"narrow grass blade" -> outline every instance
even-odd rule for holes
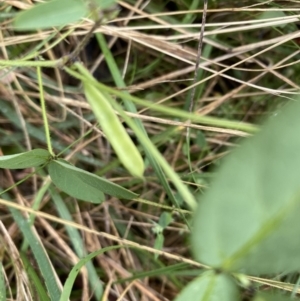
[[[123,247],[124,246],[118,245],[115,246],[107,247],[100,250],[94,252],[82,259],[74,266],[67,279],[64,285],[60,300],[59,298],[59,301],[68,301],[70,296],[71,291],[73,287],[74,282],[80,270],[85,264],[91,260],[96,256],[100,254],[102,254],[108,251],[116,249]]]
[[[278,292],[274,291],[276,292],[258,292],[253,299],[253,301],[287,301],[296,300],[298,299],[293,299],[288,295],[283,295],[283,293],[276,291]]]
[[[161,166],[163,170],[166,174],[171,180],[174,184],[180,194],[185,201],[192,209],[196,209],[196,202],[194,197],[185,184],[183,184],[179,176],[172,168],[158,150],[153,144],[148,137],[140,127],[124,113],[122,109],[115,103],[115,107],[116,109],[126,122],[133,130],[145,149],[149,154],[153,160]],[[180,207],[179,206],[177,201],[174,196],[176,208]],[[188,225],[187,221],[184,219],[187,225]]]
[[[4,301],[8,300],[6,298],[6,288],[4,275],[4,271],[3,266],[1,260],[0,262],[0,301]]]
[[[49,301],[50,301],[50,299],[40,278],[40,277],[34,269],[31,264],[27,257],[27,255],[21,252],[20,255],[24,266],[28,276],[30,280],[30,284],[33,289],[35,294],[38,296],[38,300]]]
[[[146,278],[155,277],[157,276],[160,277],[164,275],[168,276],[168,278],[172,279],[174,284],[178,287],[182,288],[183,286],[176,278],[175,280],[174,274],[179,273],[180,273],[180,270],[188,268],[188,264],[184,263],[178,263],[170,266],[169,265],[161,267],[161,268],[154,269],[149,271],[135,272],[133,276],[120,279],[115,283],[117,283],[132,282],[133,280]]]
[[[42,201],[44,197],[47,192],[50,185],[52,184],[50,179],[48,177],[47,181],[44,182],[41,187],[38,191],[35,196],[32,204],[31,207],[34,210],[39,210]],[[24,240],[22,245],[20,249],[24,254],[26,254],[28,246],[28,241],[26,240]],[[33,225],[36,217],[36,215],[32,214],[30,214],[28,220],[29,224],[32,225]],[[39,170],[39,173],[42,173],[44,177],[46,176],[42,170]]]
[[[13,108],[9,103],[10,102],[2,101],[0,99],[0,110],[1,114],[7,118],[11,123],[17,127],[17,128],[22,129],[23,127],[19,120],[18,116]],[[25,121],[26,127],[30,136],[37,139],[40,143],[45,143],[45,133],[43,129],[43,128],[35,126]],[[61,150],[65,148],[61,143],[54,140],[52,143],[53,147],[59,150]]]
[[[91,289],[92,289],[97,300],[101,299],[103,291],[103,287],[102,283],[99,279],[97,272],[91,260],[86,263],[86,267],[88,271],[88,276]],[[79,258],[86,256],[84,244],[81,236],[78,230],[66,224],[65,226],[71,243],[76,253]],[[49,189],[52,199],[61,218],[67,221],[73,221],[72,216],[67,207],[65,203],[60,196],[52,186]]]
[[[51,301],[55,301],[59,300],[61,293],[51,263],[47,254],[44,248],[32,230],[28,222],[18,210],[10,208],[11,214],[12,212],[13,217],[24,237],[29,243],[31,249],[33,253],[44,281],[46,285],[48,293],[51,299]]]

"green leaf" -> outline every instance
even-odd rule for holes
[[[283,18],[287,16],[283,11],[266,11],[264,12],[260,14],[259,14],[257,19],[262,20],[274,18]]]
[[[158,224],[164,229],[165,228],[173,221],[172,214],[168,212],[163,212],[160,216]]]
[[[207,193],[199,199],[199,205],[195,215],[194,230],[192,237],[193,250],[197,260],[209,265],[230,271],[241,271],[248,274],[261,274],[296,271],[300,269],[300,245],[298,239],[300,228],[299,214],[300,210],[300,141],[299,137],[300,125],[300,101],[294,101],[284,108],[282,112],[272,117],[260,133],[255,136],[244,141],[243,145],[234,151],[228,156]]]
[[[216,274],[212,271],[207,271],[197,278],[188,284],[179,294],[174,301],[186,301],[190,300],[205,301],[235,301],[239,300],[239,295],[238,288],[229,276],[222,274]]]
[[[47,150],[41,149],[35,149],[30,151],[13,155],[9,155],[3,156],[0,157],[0,168],[11,169],[21,169],[39,166],[47,162],[51,156],[49,152]]]
[[[259,15],[257,19],[261,20],[265,20],[275,18],[283,18],[287,16],[283,11],[266,11]],[[282,24],[280,25],[276,25],[281,28],[287,27],[286,26],[287,24]],[[275,24],[272,26],[276,26]]]
[[[83,82],[84,91],[87,99],[103,131],[122,163],[133,176],[143,178],[144,166],[143,158],[122,124],[114,111],[111,104],[115,101],[110,96],[110,95],[101,91],[89,82],[94,80],[92,76],[87,69],[86,69],[80,64],[76,64],[77,67],[87,80]]]
[[[112,6],[116,4],[116,0],[84,0],[86,1],[90,1],[91,3],[95,3],[98,7],[100,9],[106,9],[115,8]]]
[[[107,180],[85,171],[69,164],[63,163],[65,162],[55,160],[50,162],[49,167],[49,173],[51,178],[53,182],[57,187],[71,196],[83,200],[95,203],[100,203],[105,200],[103,193],[120,198],[129,199],[137,198],[136,194],[122,187]]]
[[[206,138],[204,134],[201,130],[198,130],[196,136],[196,142],[199,148],[203,149],[207,147],[207,143]]]
[[[20,12],[16,17],[13,24],[15,30],[34,30],[47,28],[55,26],[64,26],[70,23],[78,21],[81,18],[88,14],[89,11],[87,6],[83,0],[54,0],[35,5],[28,10]]]

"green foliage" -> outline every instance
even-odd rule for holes
[[[35,5],[30,9],[22,12],[18,14],[14,21],[14,29],[22,31],[26,30],[30,30],[43,29],[56,26],[64,26],[71,23],[75,22],[79,20],[90,13],[89,3],[94,3],[98,9],[106,9],[115,4],[115,0],[52,0],[47,2]]]
[[[168,212],[163,212],[160,217],[159,220],[158,224],[162,229],[162,230],[168,226],[173,220],[172,215]]]
[[[194,232],[192,236],[194,254],[198,260],[214,267],[229,271],[242,271],[251,274],[260,274],[297,271],[300,267],[299,259],[296,255],[300,253],[300,245],[295,238],[300,228],[300,222],[298,213],[300,209],[299,181],[300,159],[298,152],[300,148],[300,140],[298,139],[300,106],[300,101],[295,101],[279,114],[272,117],[261,132],[254,137],[248,140],[238,149],[231,154],[224,163],[211,187],[199,202],[199,206],[195,216]]]
[[[33,30],[47,28],[55,26],[63,26],[76,21],[85,16],[88,12],[86,4],[81,0],[54,0],[39,4],[34,6],[30,9],[22,12],[18,14],[14,22],[14,28],[17,30]]]
[[[267,11],[263,12],[263,13],[259,15],[258,19],[267,20],[267,19],[276,18],[282,18],[287,17],[285,13],[281,11]],[[283,28],[287,25],[285,24],[284,24],[279,27]]]
[[[81,258],[85,256],[86,254],[85,248],[84,241],[78,229],[77,229],[67,224],[65,226],[70,242],[78,257]],[[86,263],[86,267],[88,272],[90,286],[93,287],[93,292],[96,299],[100,301],[103,291],[103,284],[99,277],[98,273],[95,267],[91,261]],[[49,191],[53,200],[56,209],[58,213],[61,218],[68,221],[72,221],[72,215],[68,208],[66,204],[59,193],[53,188],[55,187],[50,187]],[[65,286],[63,290],[64,291],[66,286]],[[45,299],[40,299],[43,300]]]
[[[299,129],[300,104],[296,101],[277,116],[273,116],[264,129],[256,136],[246,140],[239,149],[232,152],[219,171],[211,187],[203,197],[199,197],[199,205],[194,217],[194,226],[192,236],[193,253],[198,261],[210,265],[213,269],[200,275],[189,284],[175,300],[182,301],[197,299],[203,301],[232,300],[240,300],[237,282],[233,280],[233,274],[238,281],[247,276],[242,274],[239,280],[236,272],[255,275],[297,271],[300,267],[298,255],[300,250],[297,238],[300,226],[298,215],[300,209],[299,182],[300,159],[298,155],[300,144],[297,134]],[[0,157],[0,168],[17,169],[47,165],[53,184],[67,194],[78,199],[98,204],[105,200],[104,193],[120,198],[133,199],[138,195],[118,185],[72,165],[66,161],[54,159],[48,150],[35,149],[29,152]],[[127,111],[137,112],[132,100],[144,107],[148,103],[142,102],[127,93],[109,90],[96,85],[93,76],[79,64],[75,64],[80,73],[85,95],[104,133],[122,163],[132,175],[142,178],[144,171],[143,159],[114,111],[118,106],[109,93],[113,93],[121,98]],[[52,0],[35,6],[17,15],[14,24],[15,30],[33,30],[66,25],[77,21],[86,16],[95,16],[94,9],[104,10],[111,7],[116,1],[110,0]],[[61,293],[49,260],[45,251],[31,230],[30,225],[18,211],[13,211],[13,216],[32,248],[51,300],[68,300],[75,280],[82,266],[89,263],[93,257],[107,250],[120,247],[116,246],[92,253],[83,259],[72,269]],[[136,119],[130,121],[140,128],[138,132],[126,119],[121,108],[120,114],[142,144],[148,161],[156,173],[156,177],[176,207],[180,207],[168,182],[173,181],[181,199],[193,208],[194,200],[191,190],[186,189],[178,175],[165,161],[158,160],[160,153],[150,141],[142,124]],[[151,108],[166,114],[213,125],[218,125],[232,129],[256,130],[251,125],[194,114],[190,116],[185,112],[169,107],[154,104]],[[96,34],[97,39],[118,87],[126,87],[110,52],[102,35]],[[161,251],[164,244],[163,230],[173,221],[170,213],[164,212],[152,230],[157,236],[153,247]],[[251,301],[286,301],[288,297],[273,293],[259,293]],[[84,243],[80,242],[80,234],[70,230],[71,226],[68,230],[70,236],[76,237],[77,242],[71,239],[79,257],[84,255]],[[205,136],[197,130],[195,143],[204,150],[209,147]],[[267,11],[257,16],[261,19],[289,16],[285,13]],[[46,293],[36,276],[32,273],[31,278],[41,295]],[[190,10],[198,8],[200,0],[182,1]],[[182,23],[191,22],[195,15],[186,15]],[[92,272],[97,284],[98,278],[95,269],[89,269],[89,278]],[[46,130],[48,149],[51,150],[50,133]],[[0,271],[0,301],[4,284]],[[40,96],[43,97],[42,81],[39,81]],[[71,214],[66,218],[64,207],[64,214],[60,213],[63,218],[71,221]],[[186,155],[190,161],[190,148],[188,144]],[[204,89],[204,85],[199,88],[198,99]],[[51,187],[50,194],[60,196]],[[55,205],[63,209],[62,200]],[[102,292],[99,284],[97,300]],[[193,174],[195,184],[198,175]],[[46,117],[46,108],[41,108]],[[51,67],[58,67],[55,61]],[[284,24],[276,27],[283,29]],[[144,134],[144,140],[139,137]]]
[[[49,162],[49,173],[52,180],[55,185],[63,191],[67,193],[72,196],[81,200],[89,201],[95,203],[100,203],[104,201],[104,197],[103,192],[108,194],[119,198],[130,199],[137,197],[136,194],[120,186],[95,175],[59,160]]]
[[[39,300],[47,301],[51,301],[43,285],[43,282],[39,275],[30,262],[29,257],[28,259],[27,255],[22,252],[21,251],[20,256],[22,260],[22,263],[30,280],[31,291],[36,293],[35,294],[38,296]]]
[[[18,226],[24,237],[30,246],[33,253],[46,286],[49,295],[51,300],[59,300],[61,293],[56,273],[53,268],[52,264],[46,251],[43,245],[37,235],[36,231],[33,230],[30,224],[23,216],[21,212],[15,209],[11,208],[11,212]],[[47,301],[47,299],[44,300]]]
[[[231,301],[238,300],[239,296],[238,289],[231,277],[227,275],[223,274],[217,274],[213,271],[207,271],[187,285],[180,294],[174,301],[181,301],[194,300],[209,301],[220,301],[218,300],[227,301]]]
[[[156,238],[154,244],[154,248],[158,250],[162,250],[164,242],[164,237],[163,232],[166,227],[173,221],[172,215],[168,212],[163,212],[160,217],[158,223],[155,223],[155,225],[152,229],[152,231],[156,234]],[[155,259],[159,258],[158,257],[156,253],[155,255]]]
[[[101,10],[110,9],[115,3],[116,5],[116,0],[83,0],[87,3],[94,5],[96,5],[98,9],[103,9]]]
[[[1,156],[0,159],[0,168],[11,169],[22,169],[32,167],[36,167],[46,163],[50,158],[50,154],[47,150],[41,149],[35,149],[30,151],[22,153],[11,155]]]
[[[140,153],[116,115],[111,104],[114,101],[109,94],[104,93],[92,84],[93,80],[92,76],[81,64],[77,63],[76,65],[80,72],[87,79],[83,83],[86,97],[107,139],[111,144],[122,163],[133,176],[142,177],[144,172],[144,163]]]
[[[46,163],[49,167],[49,174],[54,184],[63,191],[76,198],[95,203],[100,203],[105,200],[104,194],[103,193],[120,198],[129,199],[137,198],[138,195],[124,188],[105,179],[78,168],[61,159],[57,160],[53,160],[47,150],[39,149],[13,155],[1,156],[0,159],[0,168],[13,169],[21,169],[38,166]]]
[[[297,237],[300,227],[299,213],[300,207],[300,159],[299,155],[300,143],[298,136],[299,129],[300,101],[296,100],[284,108],[278,115],[272,116],[260,133],[244,142],[242,146],[230,154],[220,169],[211,187],[203,197],[199,198],[199,205],[194,217],[194,226],[192,236],[192,244],[195,257],[200,261],[222,271],[222,274],[205,274],[196,279],[184,289],[176,301],[191,300],[194,294],[203,295],[197,300],[239,300],[234,294],[235,290],[229,282],[225,273],[232,272],[239,272],[258,275],[297,271],[300,267],[299,260],[300,246]],[[261,294],[256,296],[255,301],[284,300],[287,298],[278,294],[272,295]],[[221,283],[215,279],[223,279]]]
[[[156,235],[155,241],[154,244],[154,248],[158,250],[162,250],[163,249],[164,239],[164,234],[163,236],[162,232],[158,232]],[[156,260],[158,257],[158,256],[156,253],[154,257]]]

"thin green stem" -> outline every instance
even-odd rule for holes
[[[62,60],[63,59],[60,59],[56,60],[43,60],[39,61],[23,60],[0,60],[0,67],[56,67],[61,64]]]
[[[53,151],[51,143],[49,126],[47,116],[46,108],[43,90],[43,84],[41,71],[41,67],[39,65],[37,68],[37,75],[39,87],[40,95],[40,99],[42,112],[46,139],[49,153],[53,156],[55,155]]]
[[[32,177],[37,171],[36,170],[30,173],[19,181],[10,186],[4,190],[0,191],[0,196],[5,193],[24,182],[28,179]],[[39,169],[44,167],[44,165],[38,169],[39,171]]]

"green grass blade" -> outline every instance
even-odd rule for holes
[[[91,260],[96,256],[104,253],[108,251],[124,247],[121,245],[117,245],[115,246],[107,247],[100,250],[94,252],[88,255],[84,258],[79,261],[73,268],[68,277],[64,285],[60,300],[59,298],[59,301],[68,301],[73,287],[74,282],[80,270],[85,264]]]
[[[276,291],[272,292],[273,291],[269,292],[267,291],[265,292],[258,292],[252,300],[255,301],[285,301],[296,300],[298,299],[293,299],[287,294],[285,295],[281,292]]]
[[[4,273],[4,269],[1,260],[0,263],[0,301],[6,301],[6,289]]]
[[[32,204],[31,208],[34,210],[39,210],[41,203],[51,183],[50,179],[47,180],[47,181],[43,183],[43,184],[39,190],[34,198],[33,204]],[[28,242],[25,238],[21,247],[21,251],[24,253],[26,253],[28,246]],[[34,221],[36,217],[36,215],[30,213],[28,221],[32,226],[34,223]],[[40,170],[39,172],[41,172]]]
[[[134,273],[134,275],[130,277],[120,279],[115,283],[119,283],[130,282],[137,279],[147,278],[165,275],[171,278],[175,278],[173,276],[177,270],[180,270],[188,267],[188,264],[184,263],[179,263],[169,266],[164,266],[160,268],[155,269],[148,271],[138,272]],[[180,285],[176,279],[176,285],[178,286]],[[175,283],[174,279],[173,280]]]
[[[31,229],[30,225],[27,221],[23,216],[20,211],[16,210],[17,209],[9,208],[12,214],[14,219],[23,235],[27,239],[36,261],[38,265],[46,285],[48,293],[52,301],[56,301],[59,300],[61,293],[51,264],[48,256],[39,240]]]
[[[163,156],[152,143],[146,135],[144,135],[143,131],[137,126],[135,122],[124,113],[120,106],[115,103],[113,104],[125,121],[132,129],[144,147],[158,164],[160,165],[165,173],[171,180],[174,184],[180,194],[185,201],[191,209],[196,209],[196,202],[194,197],[185,184],[181,180],[178,174],[171,167]],[[176,204],[178,208],[178,206],[176,200]]]
[[[41,281],[40,277],[36,272],[32,266],[25,253],[20,252],[20,256],[26,271],[29,278],[31,287],[34,292],[38,297],[39,300],[48,301],[50,301],[50,299],[48,295],[42,282]]]
[[[1,101],[0,106],[0,113],[8,119],[11,123],[17,127],[17,128],[22,129],[22,125],[15,111],[9,103],[5,101]],[[45,143],[45,134],[42,128],[34,126],[31,124],[27,122],[25,122],[28,133],[31,137],[36,138],[39,142],[44,143]],[[61,150],[66,148],[59,143],[60,142],[54,141],[53,140],[52,144],[56,149]]]
[[[102,296],[103,291],[103,287],[102,283],[99,279],[99,277],[93,264],[91,261],[86,263],[86,267],[88,271],[88,274],[90,286],[94,292],[96,299],[99,300]],[[81,258],[86,255],[84,243],[80,234],[78,230],[70,226],[65,225],[68,236],[78,257]],[[51,195],[52,199],[61,218],[67,221],[73,221],[72,216],[69,211],[65,203],[60,196],[53,187],[50,186],[49,191]]]

